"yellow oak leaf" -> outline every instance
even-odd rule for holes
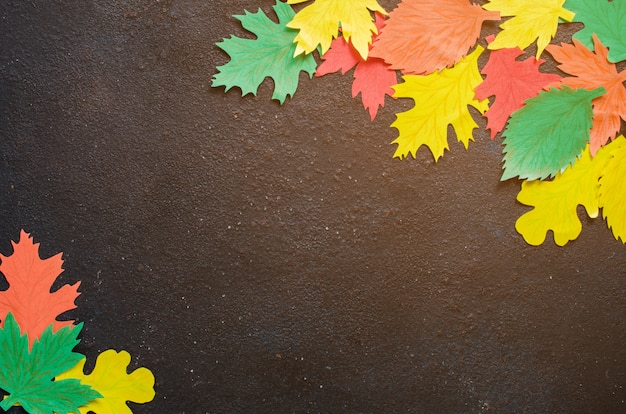
[[[576,14],[562,7],[566,0],[492,0],[482,7],[490,11],[499,11],[502,16],[514,16],[500,26],[503,30],[497,36],[495,40],[488,45],[489,49],[493,50],[505,48],[516,48],[525,49],[537,39],[537,49],[536,58],[538,59],[556,33],[559,18],[570,23]]]
[[[398,144],[394,157],[402,159],[411,154],[414,158],[420,146],[425,145],[429,147],[436,161],[444,154],[444,150],[449,149],[447,135],[448,125],[452,125],[459,141],[467,148],[472,137],[473,130],[478,127],[470,114],[468,106],[474,106],[482,115],[488,108],[488,100],[475,100],[475,88],[483,81],[478,68],[478,59],[484,49],[479,45],[475,51],[461,59],[455,66],[425,75],[407,75],[403,77],[404,82],[392,87],[395,91],[394,98],[412,98],[416,106],[408,111],[397,114],[397,119],[391,126],[398,129],[399,137],[391,143]]]
[[[351,43],[363,59],[367,59],[368,54],[373,35],[378,33],[373,17],[370,12],[379,12],[386,15],[386,11],[374,0],[315,0],[313,3],[300,10],[287,26],[300,31],[294,40],[297,44],[294,56],[311,53],[320,45],[322,54],[326,53],[333,39],[337,37],[339,26],[345,40]],[[308,0],[288,0],[288,4],[302,3]]]
[[[520,203],[535,207],[518,218],[515,228],[524,238],[528,244],[536,246],[540,245],[544,242],[548,231],[552,229],[555,242],[558,246],[563,246],[567,243],[577,238],[582,230],[582,225],[577,213],[577,206],[582,204],[591,218],[597,217],[599,213],[599,180],[611,155],[611,148],[607,146],[598,151],[595,157],[591,156],[589,144],[574,164],[555,176],[552,181],[524,181],[517,199]]]
[[[603,210],[603,216],[616,239],[626,243],[626,139],[620,135],[617,139],[604,148],[612,147],[611,156],[606,166],[600,179],[600,206]]]
[[[154,386],[155,379],[151,371],[146,368],[139,368],[128,375],[127,368],[131,360],[130,354],[125,351],[118,352],[110,349],[100,354],[97,358],[95,368],[91,374],[85,375],[83,371],[86,358],[81,359],[75,366],[61,375],[57,376],[55,380],[68,379],[79,379],[81,383],[89,385],[104,397],[92,400],[89,404],[79,407],[81,414],[92,412],[99,414],[133,414],[126,404],[127,401],[138,403],[151,402],[155,395]]]

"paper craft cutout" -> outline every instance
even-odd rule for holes
[[[626,70],[618,73],[615,64],[610,63],[607,59],[608,50],[593,34],[595,54],[575,39],[572,44],[550,45],[546,49],[559,63],[558,68],[574,77],[562,78],[562,84],[573,88],[593,89],[599,87],[604,87],[607,93],[593,100],[593,124],[590,134],[591,155],[595,155],[598,149],[617,136],[621,127],[621,119],[626,120],[626,88],[622,82],[626,82]],[[558,88],[558,84],[553,85]]]
[[[592,110],[591,101],[606,92],[602,87],[590,91],[583,89],[574,90],[566,86],[561,89],[552,88],[548,91],[543,91],[536,97],[527,100],[524,107],[513,113],[504,134],[504,171],[501,179],[502,181],[518,176],[523,179],[536,180],[554,176],[575,162],[589,141],[589,131],[592,125]]]
[[[78,412],[78,407],[101,395],[89,386],[72,379],[53,381],[54,377],[70,368],[80,360],[82,356],[71,351],[78,343],[77,337],[82,328],[82,323],[74,327],[67,326],[54,333],[51,325],[43,331],[39,339],[35,340],[29,353],[29,340],[26,335],[21,335],[19,327],[11,312],[5,318],[4,327],[0,329],[0,348],[3,352],[0,356],[0,387],[10,394],[0,402],[0,407],[5,410],[16,404],[20,404],[28,413],[56,413]]]
[[[0,317],[3,321],[9,312],[13,314],[23,333],[27,334],[31,345],[51,323],[55,331],[65,326],[72,325],[73,321],[59,321],[55,319],[64,312],[76,308],[74,301],[79,295],[77,290],[81,282],[71,285],[65,285],[51,293],[51,288],[59,274],[63,272],[62,265],[63,261],[60,253],[50,258],[42,260],[38,252],[39,247],[26,232],[21,231],[18,243],[12,242],[14,253],[7,257],[0,254],[0,270],[4,275],[9,285],[8,290],[0,292]]]
[[[583,205],[591,218],[597,217],[599,212],[599,193],[600,185],[598,181],[612,152],[606,147],[592,159],[588,146],[574,165],[569,167],[562,173],[557,174],[552,181],[524,181],[517,199],[520,203],[535,207],[523,215],[516,221],[515,228],[523,237],[528,244],[537,246],[543,243],[549,230],[553,231],[555,243],[559,246],[563,246],[578,237],[583,227],[577,213],[577,205]]]
[[[452,68],[426,75],[407,75],[403,77],[405,82],[393,87],[395,91],[395,98],[410,98],[414,100],[416,106],[408,111],[397,114],[397,120],[391,125],[399,130],[399,137],[392,142],[398,144],[394,157],[402,159],[411,154],[414,158],[420,146],[425,145],[429,147],[436,162],[443,154],[445,149],[449,149],[447,137],[447,131],[448,125],[452,125],[459,141],[463,143],[466,149],[473,138],[472,134],[477,125],[471,116],[467,106],[472,106],[483,114],[488,108],[488,100],[479,101],[474,98],[476,86],[483,82],[478,69],[478,58],[484,49],[479,46],[474,52],[464,58]]]
[[[232,58],[227,64],[217,67],[219,72],[213,77],[212,87],[225,86],[227,92],[232,86],[240,87],[243,97],[249,93],[256,95],[258,87],[266,77],[271,77],[274,82],[274,91],[272,97],[283,104],[287,96],[293,96],[297,88],[299,79],[299,73],[304,70],[311,78],[317,65],[312,55],[293,56],[297,48],[293,42],[297,32],[286,27],[286,23],[296,15],[290,6],[277,0],[274,10],[279,20],[277,24],[270,20],[261,9],[256,13],[250,13],[246,11],[245,15],[235,16],[246,30],[256,35],[258,39],[245,39],[234,36],[216,44]]]
[[[616,239],[626,243],[626,142],[626,138],[620,136],[604,148],[614,147],[611,151],[611,157],[608,161],[600,180],[599,203],[602,208],[603,216]]]
[[[594,45],[591,34],[595,33],[603,44],[609,48],[608,59],[610,62],[615,63],[626,59],[626,1],[622,0],[567,0],[565,6],[576,14],[572,22],[579,22],[584,24],[584,28],[580,31],[574,34],[573,38],[581,42],[590,49],[593,50]]]
[[[83,373],[85,358],[81,359],[73,368],[56,377],[56,381],[74,378],[98,391],[102,396],[80,407],[80,414],[86,414],[91,411],[100,414],[133,414],[126,404],[127,401],[138,403],[144,403],[152,401],[155,395],[153,387],[155,380],[153,375],[147,368],[139,368],[128,375],[127,368],[131,360],[130,354],[125,351],[117,352],[113,350],[106,350],[98,356],[95,367],[92,373],[87,375]]]
[[[488,20],[500,20],[500,13],[486,11],[481,7],[466,0],[404,0],[391,12],[384,28],[372,47],[371,56],[384,59],[393,69],[400,70],[405,74],[427,74],[453,65],[461,59],[476,42],[480,34],[482,23]]]
[[[383,60],[369,56],[366,61],[361,57],[351,44],[345,41],[342,36],[332,41],[330,49],[322,57],[323,61],[316,71],[316,76],[321,76],[341,70],[342,75],[356,66],[352,88],[352,98],[356,97],[360,93],[364,107],[368,110],[373,122],[379,107],[384,107],[385,95],[392,96],[394,91],[391,86],[397,84],[397,74]],[[382,14],[376,13],[376,25],[379,30],[384,26],[385,18]]]
[[[339,26],[341,25],[342,35],[345,40],[353,45],[363,59],[367,59],[369,47],[373,34],[377,34],[377,30],[369,11],[387,15],[386,11],[380,6],[376,0],[314,0],[314,2],[298,12],[291,22],[286,26],[299,31],[295,39],[297,45],[294,56],[304,53],[308,54],[314,51],[319,45],[323,55],[329,49],[332,39],[337,38]],[[309,0],[288,0],[289,4],[303,3]]]
[[[495,41],[489,44],[488,48],[494,50],[504,48],[516,48],[525,49],[537,40],[537,48],[536,59],[538,59],[543,51],[555,35],[559,19],[570,22],[574,17],[574,13],[563,6],[565,0],[491,0],[483,6],[486,10],[499,11],[502,16],[513,16],[499,27],[504,30],[497,35]]]
[[[489,60],[480,73],[486,76],[485,81],[476,87],[476,99],[481,100],[486,99],[491,96],[495,96],[495,100],[488,110],[484,115],[488,120],[487,128],[491,130],[491,140],[503,130],[510,115],[523,106],[524,101],[537,95],[544,86],[561,79],[560,75],[543,73],[539,72],[539,68],[545,61],[532,58],[521,61],[515,60],[524,53],[520,48],[505,48],[491,51]],[[494,35],[487,38],[488,43],[494,40]]]

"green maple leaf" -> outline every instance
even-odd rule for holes
[[[576,14],[572,21],[583,23],[585,27],[580,31],[574,34],[573,38],[581,42],[591,50],[594,50],[594,43],[592,37],[594,32],[603,44],[609,48],[608,60],[613,63],[626,59],[626,0],[567,0],[565,6]]]
[[[232,58],[227,64],[217,67],[219,72],[213,77],[212,87],[225,86],[227,91],[234,86],[241,88],[243,96],[249,93],[256,95],[258,87],[266,77],[271,77],[274,82],[274,91],[272,98],[277,100],[282,104],[288,95],[292,97],[297,88],[300,71],[305,71],[311,78],[315,71],[317,64],[311,54],[294,56],[297,46],[294,40],[299,31],[286,26],[296,14],[288,4],[277,1],[274,10],[278,18],[279,24],[275,23],[266,16],[262,10],[254,14],[246,11],[245,15],[235,16],[241,23],[244,28],[256,35],[258,39],[245,39],[234,36],[216,44]]]
[[[525,101],[525,106],[512,114],[504,134],[504,170],[501,181],[518,176],[523,179],[536,180],[554,176],[575,162],[589,141],[593,114],[591,101],[607,92],[603,87],[592,90],[580,89],[575,90],[563,85],[562,89],[553,88],[548,91],[542,91],[538,96]]]
[[[10,394],[0,404],[1,408],[5,410],[18,403],[30,414],[43,414],[79,412],[78,407],[102,396],[89,386],[81,384],[79,380],[72,379],[53,381],[54,377],[73,367],[84,356],[71,350],[80,342],[76,339],[82,328],[82,323],[74,327],[67,326],[54,333],[51,325],[43,332],[40,339],[35,340],[30,351],[27,335],[21,335],[19,326],[10,312],[4,322],[4,326],[0,331],[0,387]]]

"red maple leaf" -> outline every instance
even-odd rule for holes
[[[13,254],[9,256],[0,255],[0,271],[5,277],[9,285],[8,289],[0,292],[0,318],[3,323],[8,313],[12,313],[23,334],[27,334],[31,346],[49,325],[53,324],[53,330],[56,331],[64,326],[72,325],[74,321],[56,321],[57,316],[76,307],[74,302],[79,293],[77,292],[80,282],[71,285],[65,285],[54,292],[50,291],[53,283],[62,271],[62,252],[47,259],[41,259],[38,252],[39,244],[34,243],[30,235],[22,230],[18,243],[12,242]]]
[[[505,48],[491,51],[489,60],[481,72],[487,79],[476,88],[476,100],[486,99],[491,96],[495,96],[495,100],[488,111],[484,114],[488,120],[487,128],[491,130],[491,139],[494,139],[497,133],[503,130],[511,113],[521,108],[526,100],[537,95],[544,86],[561,79],[560,75],[541,73],[538,68],[545,60],[537,60],[533,57],[520,62],[515,59],[525,52],[518,48]],[[491,42],[495,36],[489,36],[486,41]]]
[[[392,96],[394,92],[391,86],[397,84],[396,72],[389,67],[382,59],[370,57],[365,61],[353,46],[341,36],[333,40],[329,49],[322,57],[323,61],[314,75],[319,76],[339,71],[344,74],[356,66],[352,88],[352,97],[356,97],[360,92],[363,105],[369,112],[372,121],[375,117],[379,107],[384,107],[385,95]],[[376,23],[379,33],[384,24],[385,19],[383,15],[376,13]]]

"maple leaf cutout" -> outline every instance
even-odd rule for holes
[[[610,151],[602,150],[596,157],[592,158],[588,146],[573,166],[568,167],[563,173],[558,173],[552,181],[524,181],[517,197],[518,202],[535,207],[521,216],[516,222],[515,227],[529,245],[539,246],[544,242],[548,231],[552,229],[555,243],[559,246],[563,246],[578,237],[582,230],[582,225],[577,213],[577,205],[583,205],[591,218],[597,217],[599,213],[599,192],[600,186],[598,181],[610,156]]]
[[[609,141],[616,137],[621,127],[621,119],[626,120],[626,89],[623,84],[626,80],[626,70],[618,73],[615,64],[610,63],[607,59],[608,50],[594,33],[593,37],[595,54],[577,40],[573,40],[573,44],[549,45],[547,50],[559,64],[558,68],[574,77],[562,78],[561,84],[574,88],[592,89],[603,86],[606,90],[605,94],[593,100],[593,125],[590,132],[591,155],[595,155],[597,151]],[[560,84],[553,85],[558,88]]]
[[[384,59],[395,70],[400,70],[404,74],[427,74],[453,65],[461,59],[475,43],[480,34],[482,23],[487,20],[500,20],[500,13],[486,11],[478,5],[470,3],[466,0],[404,0],[391,12],[384,28],[373,45],[371,56]]]
[[[361,57],[351,44],[342,37],[333,40],[329,49],[322,57],[323,61],[317,70],[315,76],[321,76],[341,70],[342,75],[356,66],[352,88],[352,98],[356,97],[360,92],[364,108],[368,110],[372,121],[376,116],[379,107],[384,107],[385,95],[392,96],[394,91],[391,86],[397,84],[397,76],[395,71],[381,59],[370,56],[365,60]],[[379,30],[384,26],[385,18],[382,14],[376,12],[376,25]]]
[[[337,38],[339,26],[341,26],[343,38],[352,44],[363,59],[367,59],[369,48],[373,34],[377,34],[377,29],[371,16],[370,11],[386,15],[388,13],[374,0],[315,0],[313,3],[300,10],[287,26],[293,29],[299,30],[298,34],[295,39],[297,45],[294,56],[302,53],[309,54],[320,45],[322,55],[329,49],[332,39]],[[288,0],[289,4],[303,3],[309,0]]]
[[[485,115],[488,120],[487,129],[491,129],[491,139],[495,138],[498,133],[503,130],[510,115],[523,106],[524,101],[537,95],[544,86],[561,79],[559,75],[539,72],[539,68],[545,61],[532,58],[521,61],[515,60],[524,52],[518,48],[506,48],[492,51],[488,61],[480,73],[486,75],[486,80],[476,88],[476,99],[481,100],[486,99],[491,96],[495,96],[495,100]],[[489,36],[486,41],[492,42],[495,36]]]
[[[274,91],[272,97],[283,104],[287,96],[293,96],[297,88],[299,79],[299,73],[304,70],[311,78],[317,65],[312,55],[294,57],[295,46],[293,42],[297,32],[286,27],[286,23],[290,21],[295,14],[290,6],[277,0],[274,10],[279,20],[278,25],[269,19],[260,8],[257,13],[250,13],[246,11],[245,15],[235,16],[246,30],[257,35],[257,39],[246,39],[235,37],[225,39],[217,45],[232,58],[227,64],[217,67],[218,73],[213,76],[212,87],[225,86],[227,92],[231,87],[236,86],[240,88],[244,96],[250,93],[256,95],[258,87],[268,76],[274,80]]]
[[[493,50],[504,48],[516,48],[525,49],[536,40],[537,44],[536,58],[539,59],[539,57],[556,33],[559,19],[570,22],[574,17],[574,13],[563,7],[565,0],[491,0],[482,7],[488,10],[499,11],[502,16],[514,16],[500,26],[503,30],[498,34],[494,42],[489,44],[488,48]]]
[[[74,367],[56,377],[56,380],[78,379],[82,383],[90,386],[101,394],[100,398],[94,399],[87,404],[79,407],[80,413],[85,414],[89,412],[94,412],[98,414],[133,414],[126,404],[127,400],[136,403],[146,403],[152,401],[155,395],[154,387],[155,379],[151,371],[146,368],[141,367],[128,374],[127,368],[131,360],[130,354],[124,350],[119,352],[109,349],[100,354],[97,358],[95,367],[91,374],[84,375],[85,358],[81,359]]]
[[[55,331],[67,325],[72,325],[74,321],[57,321],[57,317],[66,311],[76,308],[75,301],[79,294],[77,290],[81,282],[70,285],[64,285],[55,292],[49,292],[57,277],[63,272],[62,266],[63,262],[61,253],[47,259],[40,259],[38,251],[40,243],[34,243],[30,235],[22,230],[18,243],[12,242],[13,254],[9,256],[0,255],[0,271],[5,277],[9,285],[7,290],[0,292],[0,318],[4,320],[9,312],[13,314],[23,333],[27,334],[31,345],[44,331],[48,325],[52,325]]]
[[[391,125],[399,130],[399,137],[391,144],[399,144],[393,156],[401,159],[410,154],[414,157],[420,146],[425,145],[429,147],[436,162],[448,148],[447,131],[448,125],[452,125],[459,141],[463,143],[466,149],[473,138],[472,133],[477,126],[469,111],[468,106],[472,106],[483,114],[488,108],[488,100],[479,101],[475,99],[475,89],[482,81],[478,68],[478,58],[484,49],[478,46],[474,52],[464,58],[453,67],[427,75],[407,75],[403,77],[405,82],[394,86],[395,98],[412,98],[416,106],[408,111],[397,114],[397,120]]]
[[[589,48],[593,50],[594,44],[592,36],[595,33],[606,47],[610,50],[607,57],[610,62],[616,63],[626,59],[626,1],[622,0],[567,0],[565,6],[576,14],[572,22],[579,22],[584,24],[584,28],[573,35],[573,39],[579,40]]]
[[[620,240],[626,244],[626,179],[626,138],[620,136],[602,149],[611,148],[611,156],[600,179],[600,192],[599,197],[603,215],[616,240]]]

